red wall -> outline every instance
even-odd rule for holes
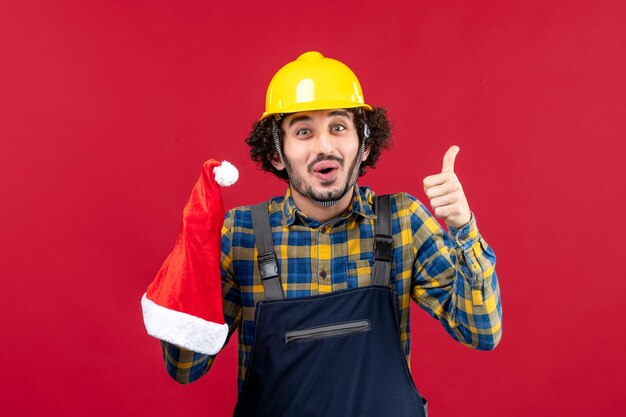
[[[191,386],[179,386],[165,374],[158,342],[144,333],[139,299],[174,243],[184,202],[206,158],[230,159],[241,169],[240,183],[224,192],[227,206],[255,203],[284,190],[284,184],[259,171],[248,159],[244,138],[263,110],[265,89],[275,70],[302,52],[314,49],[347,62],[359,76],[368,102],[387,107],[395,125],[395,146],[360,183],[372,185],[379,193],[405,190],[425,200],[420,180],[440,169],[442,155],[451,143],[462,147],[455,166],[484,236],[497,252],[504,311],[504,337],[495,352],[475,352],[453,342],[436,323],[418,308],[413,309],[413,373],[435,416],[572,416],[616,414],[625,407],[626,345],[622,322],[625,285],[624,203],[626,108],[626,7],[622,1],[457,1],[351,2],[83,1],[4,1],[0,6],[0,341],[2,415],[99,416],[230,415],[236,396],[236,347],[233,341],[221,355],[211,373]]]

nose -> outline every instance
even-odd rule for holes
[[[318,154],[333,154],[334,150],[334,138],[330,133],[326,131],[322,131],[322,132],[318,134],[315,142],[316,144],[316,150]]]

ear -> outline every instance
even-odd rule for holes
[[[280,158],[276,152],[275,152],[271,155],[270,160],[271,164],[273,165],[276,170],[281,171],[286,168],[285,167],[285,166],[280,159]]]
[[[363,156],[362,161],[366,161],[369,155],[371,149],[371,145],[366,145],[365,147]]]

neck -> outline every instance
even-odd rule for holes
[[[337,203],[329,207],[321,207],[300,193],[291,186],[292,197],[297,208],[308,216],[322,223],[337,217],[347,210],[353,197],[354,185]]]

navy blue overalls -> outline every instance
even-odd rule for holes
[[[396,305],[397,296],[390,286],[392,245],[389,196],[379,196],[375,205],[377,210],[375,258],[371,286],[337,291],[332,293],[301,298],[284,299],[274,251],[266,203],[255,206],[251,212],[258,254],[258,263],[262,278],[266,300],[257,304],[255,316],[255,335],[251,358],[243,388],[235,408],[234,417],[312,417],[316,416],[377,417],[426,417],[426,409],[409,372],[401,345]]]

